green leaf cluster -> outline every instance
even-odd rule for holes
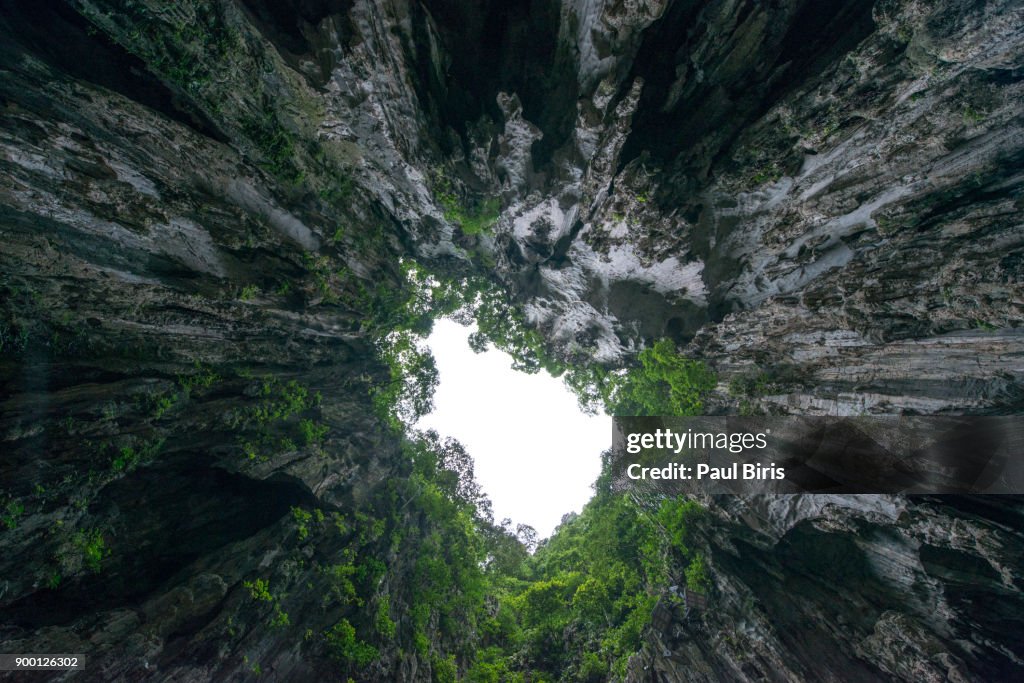
[[[25,513],[25,507],[19,500],[12,499],[7,501],[0,513],[0,521],[9,531],[17,528],[19,518]]]
[[[467,235],[477,235],[490,232],[496,223],[501,211],[501,203],[499,198],[491,197],[480,200],[462,201],[455,192],[447,178],[439,177],[435,182],[437,188],[435,194],[436,199],[442,206],[446,220],[459,226],[462,232]]]
[[[338,622],[325,634],[325,638],[329,654],[346,665],[357,668],[364,668],[378,658],[379,654],[377,648],[359,639],[356,634],[356,629],[348,620],[343,618]]]
[[[265,461],[277,453],[297,450],[296,437],[308,446],[318,447],[328,432],[328,427],[310,418],[294,419],[299,416],[320,406],[322,398],[319,392],[313,393],[305,386],[294,380],[286,382],[271,377],[263,380],[256,390],[258,402],[242,414],[236,414],[232,419],[232,426],[248,428],[253,431],[239,437],[239,443],[246,458],[255,461]]]
[[[101,530],[96,528],[77,531],[73,538],[73,546],[80,555],[83,566],[95,573],[99,573],[102,568],[102,561],[112,553],[107,546]]]
[[[702,414],[703,406],[703,397],[716,386],[717,379],[715,373],[703,362],[687,358],[676,351],[675,346],[670,340],[663,339],[638,354],[639,366],[620,376],[613,376],[608,387],[601,390],[602,395],[607,397],[609,412],[616,415],[654,415],[681,416]]]

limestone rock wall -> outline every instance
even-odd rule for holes
[[[280,607],[320,634],[346,612],[322,599],[332,588],[321,570],[351,539],[318,525],[314,545],[289,513],[293,505],[348,515],[407,472],[393,437],[372,410],[370,392],[388,378],[373,354],[372,306],[352,304],[367,291],[399,284],[403,256],[455,271],[483,271],[508,288],[555,350],[571,361],[618,365],[663,335],[716,368],[722,380],[711,409],[843,414],[866,412],[1017,412],[1021,406],[1022,130],[1024,19],[1019,1],[585,0],[519,3],[394,0],[38,3],[7,0],[0,21],[0,457],[2,650],[94,652],[86,680],[242,680],[264,671],[282,680],[305,680],[332,669],[325,650],[293,624],[272,630],[242,581],[267,577]],[[700,627],[661,617],[632,673],[636,680],[771,680],[831,679],[988,680],[1019,670],[1020,501],[879,500],[811,502],[797,514],[760,501],[716,503],[705,541],[719,593]],[[366,671],[367,680],[428,680],[431,662],[399,642]],[[400,614],[407,563],[385,541],[367,540],[387,567],[367,611],[386,596]],[[496,200],[500,209],[492,231],[464,235],[439,197],[448,192],[468,209]],[[286,404],[287,417],[261,425],[256,410]],[[299,419],[327,428],[321,439],[302,439]]]

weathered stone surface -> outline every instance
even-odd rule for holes
[[[1018,412],[1022,404],[1022,210],[1024,15],[1019,2],[889,0],[460,2],[449,0],[88,2],[6,2],[0,20],[0,500],[25,508],[0,535],[0,651],[93,653],[84,680],[247,680],[258,670],[284,681],[328,676],[331,664],[298,627],[266,628],[272,609],[253,600],[242,582],[267,577],[285,609],[318,634],[338,621],[321,568],[338,558],[342,540],[304,543],[288,513],[293,504],[348,514],[406,466],[368,396],[387,376],[374,357],[366,311],[339,302],[337,293],[400,282],[399,258],[488,272],[513,292],[531,320],[564,358],[614,364],[665,335],[715,367],[723,381],[711,408],[840,415],[867,412]],[[634,680],[995,680],[1019,676],[1022,665],[1020,500],[810,498],[714,502],[704,540],[716,586],[709,611],[697,625],[662,618],[630,672]],[[269,381],[274,394],[293,381],[322,400],[303,414],[330,427],[322,446],[292,442],[250,458],[260,428],[247,420]],[[491,235],[463,236],[437,200],[443,178],[463,202],[500,198],[502,211]],[[364,673],[366,680],[430,680],[430,661],[397,644]],[[405,561],[380,544],[388,568],[379,591],[400,615]],[[109,551],[96,574],[84,549],[96,531]]]

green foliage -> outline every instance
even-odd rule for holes
[[[290,618],[288,614],[281,609],[278,604],[275,608],[274,614],[270,622],[272,627],[277,628],[282,628],[290,625]]]
[[[347,270],[336,268],[330,257],[326,255],[308,252],[304,254],[305,265],[313,280],[316,292],[320,297],[322,304],[336,304],[339,300],[338,290],[348,275]]]
[[[123,8],[131,16],[133,29],[127,35],[127,47],[146,61],[152,70],[174,85],[192,94],[197,94],[210,86],[217,65],[239,50],[240,37],[226,22],[221,7],[216,3],[196,3],[191,12],[170,13],[152,12],[142,3],[126,3]],[[102,27],[104,17],[86,6],[82,11],[94,24]]]
[[[380,355],[389,368],[390,379],[387,383],[375,388],[373,395],[374,404],[380,414],[387,416],[396,427],[403,423],[411,424],[433,409],[433,393],[439,381],[439,377],[435,361],[428,348],[410,332],[396,332],[387,336],[380,344]]]
[[[457,683],[457,668],[454,655],[449,655],[446,657],[434,657],[432,660],[432,679],[433,683]]]
[[[304,174],[295,163],[297,142],[294,134],[283,127],[276,114],[270,106],[266,106],[260,116],[251,117],[242,123],[242,130],[253,143],[262,156],[261,166],[274,177],[290,185],[297,185],[304,180]]]
[[[728,390],[729,394],[734,397],[757,397],[765,395],[771,391],[773,387],[772,381],[768,374],[764,372],[753,374],[737,375],[730,379]]]
[[[154,398],[153,418],[159,420],[172,409],[178,400],[177,394],[162,394]]]
[[[514,369],[528,373],[543,371],[560,378],[577,396],[585,412],[594,413],[603,408],[611,414],[688,415],[699,414],[703,407],[702,397],[715,387],[716,375],[702,362],[689,359],[677,353],[671,341],[664,339],[638,354],[640,365],[624,372],[613,372],[584,360],[571,364],[559,359],[547,349],[542,335],[528,324],[521,312],[502,290],[483,278],[441,279],[430,276],[417,266],[405,263],[406,276],[413,293],[402,298],[402,316],[388,315],[389,320],[403,320],[399,331],[385,336],[381,344],[381,355],[391,370],[392,382],[378,391],[378,404],[402,415],[407,424],[430,410],[432,393],[436,382],[436,369],[425,348],[417,344],[416,336],[428,332],[430,317],[450,315],[461,321],[477,323],[477,330],[469,337],[473,351],[482,352],[491,344],[512,356]],[[404,398],[404,405],[398,406],[400,397]]]
[[[662,527],[672,548],[682,555],[686,555],[690,552],[687,543],[692,524],[699,518],[703,510],[695,500],[686,500],[679,498],[669,498],[662,501],[656,516],[657,521]]]
[[[136,448],[132,446],[125,446],[121,448],[111,462],[111,469],[116,473],[127,473],[132,471],[142,464],[148,463],[156,458],[163,446],[165,439],[159,439],[148,442],[143,442]]]
[[[482,643],[466,675],[470,681],[516,680],[507,673],[513,670],[537,679],[593,681],[622,680],[629,657],[641,646],[643,633],[661,590],[682,578],[675,574],[679,567],[693,567],[694,580],[704,592],[710,585],[702,557],[692,555],[688,545],[689,534],[702,513],[697,502],[668,498],[652,513],[621,494],[599,493],[580,514],[562,524],[551,538],[541,543],[535,554],[512,565],[489,565],[487,575],[499,605],[497,614],[481,625]]]
[[[750,182],[755,186],[779,180],[783,175],[783,171],[777,161],[772,161],[767,165],[757,170],[752,174]]]
[[[262,670],[261,665],[257,662],[250,662],[250,661],[247,655],[243,655],[243,664],[248,665],[250,670],[255,676],[259,676],[262,674]]]
[[[543,338],[539,332],[528,325],[521,313],[512,303],[505,292],[483,280],[471,280],[466,283],[466,302],[464,306],[465,314],[476,322],[478,330],[470,338],[470,344],[474,351],[479,352],[486,350],[488,342],[513,357],[513,369],[532,374],[544,369],[554,376],[560,376],[565,370],[564,364],[560,363],[546,350]]]
[[[445,220],[458,225],[465,235],[479,235],[490,231],[497,221],[501,209],[500,200],[494,197],[475,202],[463,203],[453,189],[447,179],[442,177],[436,180],[437,190],[435,196],[443,208]]]
[[[297,527],[298,537],[300,541],[306,540],[309,535],[309,524],[313,518],[313,513],[298,507],[292,507],[291,512]]]
[[[684,581],[706,592],[710,583],[705,559],[693,553],[690,532],[700,513],[696,503],[670,499],[653,510],[602,489],[581,514],[569,520],[531,556],[537,533],[493,521],[489,503],[474,480],[472,459],[458,443],[429,433],[408,435],[403,444],[408,474],[387,483],[373,515],[362,512],[332,515],[333,527],[318,526],[317,541],[341,535],[344,547],[316,567],[326,584],[322,609],[336,610],[334,626],[314,638],[351,673],[372,663],[390,639],[430,664],[437,680],[456,680],[460,670],[468,681],[606,680],[623,676],[628,657],[640,647],[643,631],[663,588]],[[705,364],[683,357],[667,339],[640,353],[637,366],[621,372],[580,361],[571,368],[547,350],[543,339],[504,292],[482,278],[436,277],[409,261],[400,262],[399,286],[385,279],[373,288],[349,275],[338,277],[330,260],[314,256],[309,263],[325,294],[365,314],[364,330],[375,338],[378,355],[388,369],[387,381],[374,381],[373,403],[399,430],[430,410],[438,370],[421,340],[437,315],[449,315],[479,327],[471,342],[478,351],[492,344],[510,353],[518,370],[561,375],[585,405],[623,414],[693,414],[702,410],[704,396],[715,387],[716,377]],[[256,404],[236,419],[249,430],[241,441],[253,460],[294,438],[311,447],[322,443],[328,428],[306,413],[319,403],[305,386],[269,378],[250,390]],[[273,606],[270,624],[283,627],[291,622],[265,580],[245,582],[253,599]],[[308,541],[324,515],[296,507],[291,510],[299,541]],[[402,584],[384,580],[383,557],[402,557]],[[336,242],[351,243],[350,235],[338,234]]]
[[[121,447],[119,454],[113,460],[111,464],[112,469],[116,472],[129,471],[133,470],[137,465],[140,458],[139,454],[130,446]]]
[[[610,394],[610,412],[616,415],[653,415],[680,416],[700,414],[703,407],[702,397],[716,386],[716,376],[704,363],[689,359],[677,353],[671,340],[663,339],[639,354],[640,367],[631,369],[627,374],[615,378]]]
[[[258,603],[265,603],[272,606],[273,610],[268,624],[273,628],[283,628],[289,626],[291,622],[289,615],[281,608],[281,599],[270,592],[269,581],[261,578],[258,578],[252,581],[243,581],[243,586],[249,593],[251,599]]]
[[[244,581],[243,585],[249,592],[253,600],[264,602],[273,602],[274,598],[269,590],[269,581],[258,578],[253,581]]]
[[[563,376],[567,385],[580,397],[581,406],[592,413],[607,405],[612,393],[622,384],[622,377],[590,363],[583,356],[570,366],[547,349],[543,336],[528,323],[520,310],[502,289],[483,277],[444,276],[429,272],[411,260],[404,259],[399,262],[399,285],[383,279],[371,287],[361,281],[345,287],[356,290],[344,302],[363,312],[366,328],[375,335],[378,356],[389,369],[389,380],[376,386],[373,393],[375,407],[396,428],[413,422],[432,408],[432,393],[437,383],[436,365],[421,339],[430,332],[434,318],[449,316],[463,323],[476,322],[477,330],[470,338],[471,347],[480,353],[491,344],[513,357],[513,369],[529,373],[545,370],[554,376]],[[342,301],[345,289],[335,284],[329,257],[309,254],[306,261],[318,282],[325,300]]]
[[[327,567],[326,572],[330,580],[331,588],[330,597],[342,604],[355,604],[360,605],[364,602],[358,595],[353,579],[358,573],[358,568],[352,561],[338,564]]]
[[[83,566],[95,573],[99,573],[102,568],[102,561],[110,555],[111,551],[106,545],[102,532],[97,528],[77,531],[73,537],[73,545],[81,557]]]
[[[709,584],[705,560],[691,551],[691,534],[702,513],[696,502],[666,498],[653,510],[624,496],[601,490],[579,515],[570,518],[530,556],[527,547],[536,546],[535,531],[509,523],[494,524],[489,504],[473,477],[472,459],[458,443],[431,432],[407,434],[403,447],[410,469],[407,477],[393,479],[377,497],[385,519],[359,512],[333,515],[332,525],[347,543],[330,564],[319,566],[327,586],[322,609],[339,610],[344,617],[321,635],[325,651],[343,665],[343,676],[368,667],[391,641],[429,664],[435,680],[483,683],[566,680],[589,681],[622,680],[629,657],[638,650],[655,603],[668,586],[686,581],[706,592]],[[381,581],[387,570],[379,553],[402,558],[402,583]],[[291,512],[300,529],[321,516],[296,508]],[[403,618],[396,623],[391,614],[396,599]]]
[[[422,452],[416,454],[418,477],[437,488],[416,499],[433,524],[443,527],[444,544],[434,544],[429,536],[412,577],[416,595],[410,611],[414,624],[413,646],[425,657],[438,637],[428,638],[427,625],[438,622],[444,641],[460,631],[477,633],[464,666],[463,680],[482,683],[533,680],[603,681],[623,678],[628,657],[640,647],[643,633],[659,594],[673,579],[674,568],[685,566],[687,530],[700,514],[698,505],[681,500],[668,500],[652,515],[625,496],[603,493],[593,499],[581,514],[563,524],[531,557],[522,550],[508,521],[498,527],[478,513],[473,519],[469,537],[481,540],[486,560],[474,567],[468,555],[460,577],[457,564],[438,559],[438,555],[459,542],[453,532],[462,526],[458,510],[469,510],[470,500],[456,494],[436,453],[432,460]],[[472,613],[459,612],[456,622],[445,618],[444,611],[454,599],[473,609]],[[503,540],[519,545],[520,554],[509,553]],[[435,674],[452,672],[448,666],[434,667]],[[437,443],[418,445],[428,451],[436,449]],[[433,663],[443,659],[433,653]]]
[[[703,409],[703,397],[716,386],[716,374],[703,362],[687,358],[677,353],[671,340],[663,339],[638,354],[640,365],[624,371],[610,371],[598,365],[582,365],[564,370],[564,382],[576,395],[583,411],[593,414],[603,408],[609,415],[668,415],[679,416],[700,414]]]
[[[694,556],[690,563],[685,570],[686,585],[688,590],[700,593],[705,593],[710,587],[711,583],[703,556],[698,554]]]
[[[396,631],[396,624],[390,617],[390,600],[386,595],[378,602],[375,620],[375,626],[377,633],[386,638],[393,638]]]
[[[195,364],[196,372],[191,374],[178,374],[178,381],[179,385],[187,397],[194,389],[207,389],[211,387],[220,379],[216,372],[212,369],[203,365],[197,361]]]
[[[321,444],[329,430],[328,426],[309,419],[302,419],[299,423],[299,427],[300,433],[305,444],[311,446]]]
[[[578,680],[588,683],[596,683],[605,681],[608,673],[608,667],[606,663],[597,653],[591,652],[584,652],[578,666]]]
[[[294,380],[283,382],[273,377],[264,379],[257,389],[258,403],[241,415],[236,414],[232,419],[232,425],[236,427],[243,425],[255,428],[255,432],[239,437],[239,443],[245,456],[254,461],[265,461],[275,454],[293,451],[297,448],[294,438],[300,438],[308,445],[319,445],[319,441],[326,432],[326,427],[308,418],[298,420],[294,418],[319,406],[322,399],[319,393],[311,394],[308,388]]]
[[[195,389],[206,389],[212,386],[219,378],[213,370],[197,362],[195,363],[196,372],[189,374],[179,374],[177,378],[181,392],[173,391],[149,394],[145,401],[151,411],[152,416],[154,420],[160,420],[177,406],[183,403]]]
[[[975,125],[985,120],[986,116],[984,113],[979,111],[969,104],[964,106],[963,115],[964,122],[970,125]]]
[[[554,536],[541,545],[531,560],[533,581],[507,602],[516,612],[522,631],[521,652],[532,665],[557,676],[560,671],[588,669],[590,677],[596,665],[593,656],[583,662],[583,653],[590,652],[600,658],[605,676],[616,661],[626,659],[640,646],[640,634],[658,597],[648,590],[662,580],[661,564],[650,558],[651,550],[658,547],[659,526],[626,497],[603,494],[591,501],[580,515],[560,527]]]
[[[13,530],[17,527],[19,518],[24,514],[25,508],[23,504],[17,500],[13,499],[6,503],[0,516],[0,520],[8,530]]]
[[[259,390],[260,402],[252,411],[251,415],[257,424],[263,425],[287,419],[319,404],[319,398],[310,395],[308,389],[295,380],[283,384],[275,378],[269,378],[264,381]]]
[[[254,284],[244,286],[239,294],[239,299],[243,301],[247,301],[257,298],[260,289]]]
[[[342,619],[324,634],[328,653],[348,666],[359,668],[366,667],[378,658],[379,652],[375,647],[357,638],[355,627],[346,619]]]
[[[473,664],[469,667],[463,680],[469,683],[524,683],[525,679],[523,673],[514,670],[508,658],[502,649],[496,645],[476,650]]]

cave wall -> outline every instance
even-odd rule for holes
[[[555,158],[584,160],[581,173],[550,171],[556,196],[511,203],[499,268],[513,284],[529,282],[522,295],[537,324],[571,353],[611,361],[663,335],[714,364],[726,378],[766,375],[778,391],[748,398],[761,409],[815,413],[1001,411],[1019,403],[1021,85],[1020,7],[1013,3],[667,3],[655,17],[609,5],[591,32],[623,34],[627,15],[642,38],[622,43],[599,73],[579,68],[590,89],[581,92],[576,136]]]
[[[310,680],[338,669],[321,642],[304,645],[304,632],[326,633],[351,608],[326,602],[333,585],[323,570],[343,557],[350,539],[330,523],[300,533],[290,509],[296,507],[351,519],[385,483],[408,473],[395,438],[372,407],[370,392],[389,377],[374,351],[368,313],[339,303],[361,283],[388,288],[401,282],[398,258],[408,250],[399,226],[416,202],[391,213],[382,197],[359,192],[376,172],[422,195],[415,182],[391,169],[396,144],[377,105],[402,107],[384,92],[369,102],[370,80],[351,78],[326,86],[322,71],[336,69],[345,41],[359,42],[366,62],[400,51],[400,36],[385,50],[374,43],[374,22],[399,23],[393,16],[339,15],[340,5],[274,31],[267,15],[245,4],[48,4],[4,2],[0,87],[3,340],[0,422],[5,523],[0,578],[5,652],[89,652],[86,680],[250,678],[260,669],[290,680]],[[366,609],[388,596],[400,611],[403,588],[389,586],[409,568],[382,541],[374,551],[390,568]],[[266,626],[275,615],[242,584],[258,578],[268,581],[280,610],[302,620],[280,629]],[[399,656],[396,644],[372,675],[378,680],[416,679],[417,659]],[[252,417],[295,400],[298,412],[285,419]],[[328,431],[316,443],[303,440],[300,417]],[[327,120],[325,101],[361,114]],[[356,145],[348,125],[376,130]],[[362,154],[372,155],[374,170],[356,171]],[[390,151],[374,155],[372,137]],[[360,69],[360,57],[349,58],[345,67]]]
[[[326,579],[312,567],[339,551],[338,540],[310,548],[288,512],[294,505],[349,512],[406,470],[393,438],[371,408],[370,391],[387,377],[373,353],[370,313],[337,297],[363,286],[399,283],[402,255],[443,267],[486,270],[511,292],[562,357],[616,366],[657,337],[668,336],[721,374],[712,409],[843,414],[866,412],[1017,412],[1021,399],[1022,8],[1017,2],[587,0],[472,4],[437,1],[6,2],[0,20],[0,284],[3,288],[0,423],[4,503],[24,507],[3,533],[0,571],[4,651],[93,651],[89,677],[219,680],[252,676],[254,663],[283,680],[305,680],[332,665],[295,630],[264,629],[243,585],[257,567],[318,632],[330,627],[340,611],[318,607]],[[808,678],[816,661],[807,641],[829,653],[828,671],[908,680],[989,678],[1021,665],[1012,610],[1020,595],[1018,515],[930,500],[897,500],[884,515],[851,500],[814,503],[799,521],[766,534],[726,504],[709,500],[717,520],[706,541],[720,595],[703,633],[645,650],[633,675],[675,680]],[[251,454],[261,429],[242,419],[263,401],[267,381],[273,395],[295,382],[309,398],[300,415],[330,428],[322,444],[293,443]],[[497,196],[503,209],[491,234],[462,235],[435,198],[440,177],[466,202]],[[396,645],[366,675],[367,680],[428,679],[430,664]],[[90,570],[80,540],[100,528],[108,548],[100,575]],[[394,604],[400,612],[403,560],[383,549]],[[841,580],[857,618],[843,625],[831,594]],[[730,393],[730,380],[763,377],[756,392]],[[854,576],[821,579],[825,566],[848,561]],[[905,587],[922,594],[921,603],[904,603]],[[810,596],[797,603],[772,601],[796,592]]]
[[[715,576],[706,607],[689,612],[665,598],[654,611],[656,624],[642,652],[632,659],[627,680],[659,683],[720,680],[965,681],[1013,680],[1022,664],[1020,496],[960,496],[908,497],[856,495],[759,496],[712,496],[705,502],[713,518],[702,526],[697,544],[707,553]]]

